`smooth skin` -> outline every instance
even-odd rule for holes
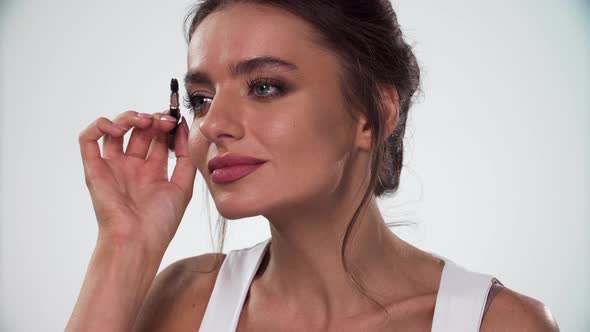
[[[189,82],[186,93],[206,96],[193,106],[207,105],[196,112],[189,132],[187,126],[177,132],[177,165],[170,183],[166,185],[163,141],[154,148],[156,160],[143,159],[149,137],[163,134],[171,129],[162,124],[149,126],[128,113],[117,118],[114,122],[136,126],[143,125],[142,148],[114,154],[113,161],[100,159],[95,142],[103,133],[122,137],[104,121],[101,129],[94,123],[81,136],[81,148],[88,150],[85,170],[100,226],[100,240],[67,331],[93,330],[132,331],[193,331],[200,326],[218,271],[210,273],[216,254],[207,254],[176,261],[154,277],[166,247],[176,231],[192,192],[195,168],[202,174],[221,215],[233,220],[262,214],[271,225],[272,242],[252,283],[239,320],[238,331],[430,331],[443,261],[403,241],[387,228],[374,198],[358,222],[347,256],[349,269],[369,294],[388,309],[391,317],[385,322],[383,312],[350,283],[341,262],[340,248],[345,229],[367,185],[371,134],[364,115],[357,122],[346,113],[337,81],[338,64],[334,55],[309,41],[311,28],[306,22],[284,11],[259,5],[242,3],[230,6],[207,17],[195,32],[189,45],[187,63],[188,70],[208,73],[213,84]],[[484,317],[480,331],[559,331],[556,323],[545,304],[507,288],[494,288],[496,293]],[[226,184],[213,183],[206,164],[212,157],[227,152],[232,152],[268,160],[264,165],[240,180]],[[275,56],[296,65],[296,70],[268,66],[236,77],[229,74],[228,66],[259,56]],[[394,88],[381,87],[386,116],[386,129],[390,134],[398,121],[397,92]],[[258,77],[269,77],[288,86],[282,95],[274,84],[259,84],[251,90],[246,83]],[[97,328],[104,317],[109,317],[110,328]],[[104,163],[110,165],[119,176],[108,176]],[[122,142],[109,140],[115,151]],[[162,210],[161,196],[169,197]]]

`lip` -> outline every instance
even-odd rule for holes
[[[211,175],[211,179],[214,183],[218,183],[220,184],[233,182],[253,172],[261,166],[262,166],[262,162],[258,164],[242,165],[237,165],[219,168],[214,170]]]
[[[212,158],[208,163],[208,167],[210,174],[216,169],[234,166],[239,165],[252,165],[261,164],[267,161],[256,158],[248,156],[240,155],[228,152],[216,157]]]
[[[235,181],[249,174],[267,161],[248,156],[240,155],[228,152],[213,158],[208,162],[208,168],[211,175],[211,180],[216,183],[227,183]]]

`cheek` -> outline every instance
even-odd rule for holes
[[[198,129],[198,123],[195,121],[191,127],[189,132],[188,139],[188,151],[190,159],[194,165],[198,168],[199,172],[209,172],[206,166],[207,156],[207,150],[208,146],[205,138]]]
[[[280,120],[275,118],[271,121],[264,121],[265,126],[257,129],[253,131],[263,136],[258,139],[266,143],[278,172],[275,176],[287,187],[293,192],[323,192],[330,191],[339,184],[342,177],[345,164],[349,157],[350,147],[348,133],[342,117],[336,116],[338,110],[323,109],[316,103],[312,105],[299,106],[292,112],[284,112],[289,115]]]

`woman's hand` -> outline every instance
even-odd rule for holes
[[[176,119],[163,113],[144,114],[133,111],[127,111],[120,114],[112,121],[104,117],[98,118],[79,134],[79,140],[85,175],[86,184],[90,192],[99,228],[98,241],[111,241],[146,245],[149,250],[155,254],[163,255],[176,232],[188,204],[192,196],[196,170],[188,155],[188,127],[184,116],[175,133],[175,143],[176,165],[170,180],[168,178],[168,146],[167,141],[168,133],[175,125]],[[124,134],[134,126],[125,152],[123,150]],[[103,136],[103,153],[102,157],[97,141]],[[170,121],[162,118],[167,116],[175,121]]]

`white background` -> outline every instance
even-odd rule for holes
[[[406,136],[406,166],[399,196],[379,202],[389,222],[408,218],[418,223],[416,227],[393,230],[423,249],[441,254],[472,270],[493,274],[508,287],[547,303],[564,331],[590,331],[588,304],[590,300],[590,93],[590,7],[587,2],[536,0],[467,1],[404,0],[393,2],[404,31],[413,44],[423,70],[423,93],[411,113]],[[1,7],[1,218],[0,331],[63,331],[77,297],[96,240],[97,228],[92,204],[85,184],[77,139],[80,131],[99,116],[112,117],[128,109],[151,113],[167,108],[170,77],[181,78],[186,70],[186,47],[181,24],[190,1],[3,1]],[[212,251],[203,192],[203,179],[198,175],[195,195],[159,270],[178,259]],[[270,235],[267,221],[259,217],[231,222],[224,252],[258,243]],[[218,216],[213,208],[211,218]]]

